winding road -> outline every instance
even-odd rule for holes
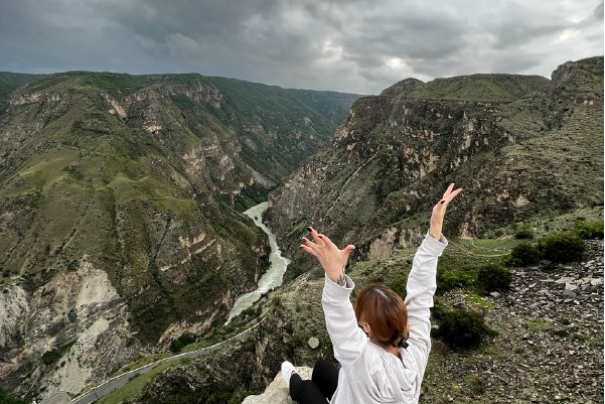
[[[194,358],[218,350],[226,344],[235,340],[242,340],[249,333],[257,327],[262,321],[262,318],[260,321],[249,328],[226,340],[205,348],[201,348],[195,351],[182,353],[156,361],[112,378],[96,386],[86,393],[70,400],[67,394],[63,392],[56,393],[40,402],[39,404],[89,404],[101,398],[117,389],[125,386],[134,377],[147,373],[160,364],[166,362],[174,361],[183,358]]]

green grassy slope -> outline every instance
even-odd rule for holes
[[[459,76],[448,78],[438,78],[427,83],[412,79],[406,79],[384,90],[380,95],[384,96],[400,96],[406,98],[442,100],[497,102],[510,102],[542,88],[550,81],[542,76],[527,76],[507,74],[477,74],[466,76]]]
[[[269,185],[255,182],[250,166],[270,181],[278,182],[327,139],[335,126],[330,120],[343,115],[349,98],[329,93],[322,102],[326,118],[317,112],[318,106],[300,101],[301,90],[290,90],[227,79],[203,77],[197,74],[136,76],[108,73],[70,72],[47,76],[17,90],[7,113],[0,122],[0,143],[5,152],[0,160],[0,267],[4,276],[23,275],[35,290],[60,272],[77,270],[82,258],[105,270],[118,293],[126,299],[132,312],[132,324],[141,340],[154,342],[169,325],[180,320],[201,321],[216,313],[223,315],[229,309],[222,300],[229,290],[231,298],[253,286],[253,280],[263,268],[264,238],[250,220],[237,212],[265,196]]]

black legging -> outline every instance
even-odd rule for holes
[[[313,371],[311,380],[302,380],[300,376],[295,373],[291,375],[290,382],[290,394],[291,398],[301,404],[324,404],[331,399],[337,387],[338,379],[338,370],[330,363],[320,358],[315,365]]]

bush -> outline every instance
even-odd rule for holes
[[[390,288],[404,300],[405,300],[407,293],[407,279],[403,278],[399,278],[392,281],[388,284],[389,289]]]
[[[529,242],[521,242],[514,247],[511,251],[511,257],[507,264],[514,266],[526,266],[534,264],[538,262],[540,258],[540,254],[538,250],[537,246]]]
[[[59,360],[71,347],[75,342],[74,341],[53,350],[45,352],[42,356],[42,360],[45,365],[49,366],[54,364],[59,361]]]
[[[441,338],[451,349],[466,349],[478,346],[484,342],[488,337],[492,337],[498,335],[496,331],[487,326],[479,313],[462,310],[453,310],[453,311],[442,313],[439,322],[439,328],[436,333],[436,337]]]
[[[477,281],[479,286],[486,294],[494,291],[505,291],[510,289],[510,284],[512,280],[512,273],[507,269],[498,265],[487,265],[479,269],[477,277]]]
[[[21,399],[10,394],[10,392],[6,390],[0,388],[0,403],[5,404],[25,404],[29,401],[25,401]]]
[[[600,221],[592,221],[590,222],[580,221],[576,223],[574,228],[576,235],[583,239],[603,239],[604,235],[604,221],[602,220]]]
[[[181,351],[185,346],[190,344],[196,341],[196,339],[194,335],[186,333],[186,334],[181,335],[178,339],[176,339],[171,342],[170,349],[173,353],[177,353]]]
[[[533,230],[529,227],[522,227],[516,231],[514,235],[515,239],[533,239],[534,235]]]
[[[574,234],[564,233],[552,233],[541,239],[538,245],[538,249],[542,257],[551,261],[561,263],[573,261],[581,259],[583,253],[586,249],[586,244],[581,238]]]
[[[441,294],[448,291],[452,290],[456,288],[461,288],[471,286],[473,283],[473,278],[471,274],[465,272],[457,271],[447,271],[445,272],[438,272],[437,277],[437,291]]]

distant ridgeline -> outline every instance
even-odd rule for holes
[[[358,255],[373,258],[386,258],[396,248],[415,244],[419,236],[425,233],[431,207],[450,181],[464,188],[464,194],[448,214],[445,232],[452,236],[481,236],[493,229],[537,216],[570,212],[578,208],[603,206],[603,56],[562,64],[552,73],[552,81],[542,77],[500,74],[485,74],[439,79],[426,83],[413,79],[406,79],[383,91],[380,96],[364,97],[355,102],[346,123],[340,127],[334,139],[287,179],[285,185],[271,195],[269,219],[281,245],[296,262],[298,238],[309,224],[314,224],[341,243],[356,242]]]
[[[265,269],[268,246],[262,233],[240,211],[265,199],[267,194],[325,142],[344,119],[357,95],[281,88],[222,78],[204,77],[196,74],[131,76],[124,74],[72,72],[42,76],[0,73],[0,282],[5,293],[0,294],[0,306],[9,307],[7,318],[0,318],[0,377],[9,387],[62,389],[74,393],[92,381],[99,380],[140,355],[141,351],[164,347],[185,331],[201,333],[222,322],[237,295],[255,288],[255,282]],[[38,361],[44,354],[53,361]]]

